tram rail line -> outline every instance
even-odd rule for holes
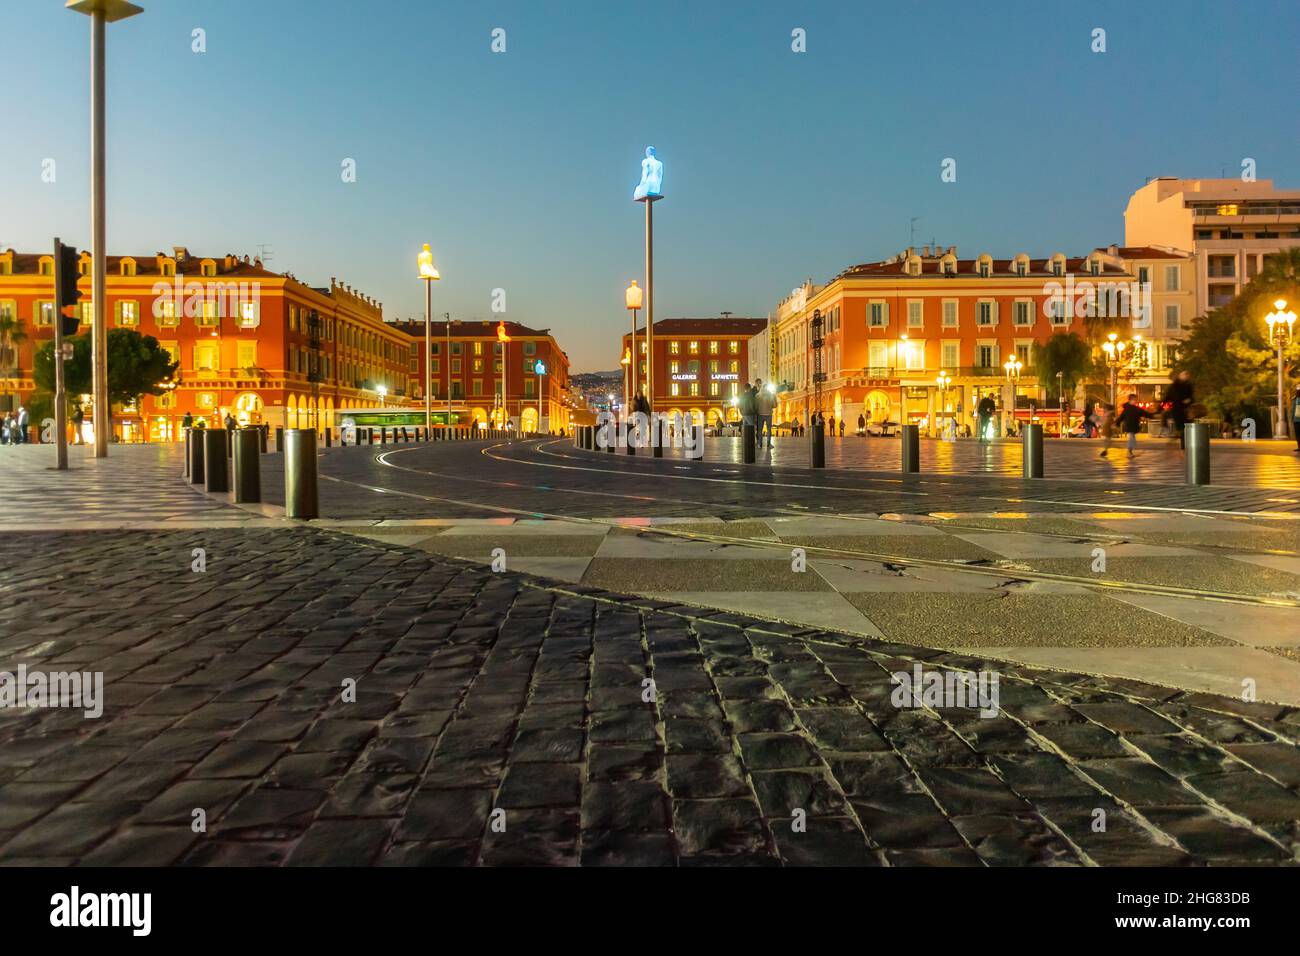
[[[645,526],[617,518],[570,515],[398,489],[322,473],[322,479],[382,494],[446,504],[521,518],[554,520],[595,526],[616,527],[668,538],[780,551],[787,558],[792,547],[801,547],[807,556],[827,559],[863,561],[894,566],[939,569],[996,578],[1006,581],[1037,581],[1067,584],[1105,591],[1163,596],[1246,605],[1300,608],[1300,599],[1212,590],[1185,586],[1105,579],[1064,573],[973,563],[963,559],[930,558],[882,552],[799,544],[663,525]],[[379,464],[403,472],[454,481],[467,481],[501,488],[520,489],[540,488],[519,482],[446,473],[395,463],[391,458],[417,448],[403,448],[376,454]],[[661,500],[657,497],[572,488],[567,493],[641,501]],[[777,511],[794,516],[809,517],[810,512],[773,506]],[[716,509],[717,503],[675,499]],[[479,452],[493,458],[489,453],[505,444],[486,446]],[[512,458],[498,458],[507,461],[518,461]]]

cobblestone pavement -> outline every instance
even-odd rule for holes
[[[0,861],[12,864],[904,864],[1294,864],[1300,824],[1300,711],[1117,680],[984,662],[982,658],[775,624],[579,586],[565,588],[394,545],[303,528],[11,533],[0,540],[0,670],[104,670],[104,716],[90,720],[74,709],[0,709]],[[891,672],[990,669],[999,676],[999,711],[989,719],[966,707],[895,707]],[[207,571],[192,572],[193,548],[206,549]],[[191,827],[202,809],[207,831]]]

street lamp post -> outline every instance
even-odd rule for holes
[[[1013,424],[1016,416],[1017,392],[1017,384],[1023,364],[1016,356],[1011,356],[1004,365],[1010,390],[1010,399],[1008,405]]]
[[[425,379],[424,388],[425,392],[426,436],[432,430],[432,403],[431,366],[432,362],[431,343],[431,296],[432,282],[440,280],[440,274],[434,266],[432,254],[426,242],[417,257],[419,276],[426,284],[426,322],[424,352]],[[450,387],[448,391],[449,409],[450,413]],[[450,384],[450,372],[447,380]],[[450,424],[450,414],[447,422]]]
[[[105,26],[143,12],[143,8],[124,0],[67,0],[65,8],[91,16],[91,127],[92,271],[92,378],[93,382],[95,457],[106,457],[109,441],[110,406],[107,381],[106,260],[105,175]]]
[[[646,282],[645,307],[647,314],[646,342],[647,346],[647,393],[646,397],[652,412],[654,408],[653,383],[654,362],[653,345],[653,292],[654,288],[653,265],[653,204],[664,198],[662,194],[663,163],[656,158],[654,147],[647,147],[646,156],[642,163],[641,181],[634,191],[634,201],[645,203],[645,238]]]
[[[539,359],[535,362],[534,370],[537,376],[538,384],[538,410],[536,430],[536,434],[541,435],[544,386],[544,377],[547,370],[544,362]]]
[[[637,348],[636,335],[636,316],[643,303],[643,291],[638,286],[636,280],[632,280],[625,293],[626,308],[631,312],[631,331],[629,355],[630,356],[628,392],[624,406],[630,406],[636,390],[637,368],[636,352]]]
[[[936,411],[935,420],[936,432],[939,437],[942,437],[942,427],[939,423],[939,418],[944,411],[946,406],[946,390],[952,378],[945,372],[941,372],[936,379],[936,383],[940,391],[939,409]]]
[[[1105,353],[1105,360],[1110,372],[1110,403],[1113,409],[1117,403],[1118,369],[1125,364],[1125,353],[1129,346],[1128,342],[1119,339],[1116,333],[1109,333],[1106,341],[1102,343],[1102,348]]]
[[[1275,310],[1266,316],[1270,342],[1276,346],[1278,363],[1277,376],[1278,413],[1274,427],[1273,438],[1288,438],[1284,374],[1285,361],[1284,350],[1291,340],[1296,314],[1286,309],[1287,303],[1283,298],[1273,302]]]

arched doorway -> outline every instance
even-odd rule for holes
[[[298,405],[296,396],[291,395],[288,400],[286,406],[286,428],[298,428]]]
[[[882,390],[876,389],[867,394],[865,402],[867,411],[866,416],[870,422],[875,423],[891,420],[892,402],[889,395]]]
[[[470,415],[474,428],[483,428],[488,420],[488,414],[485,408],[480,407],[476,407],[471,410]]]
[[[536,432],[538,423],[537,410],[532,407],[526,407],[521,414],[521,430],[525,433],[532,433]]]
[[[705,422],[704,412],[698,408],[692,408],[689,412],[691,425],[698,425],[702,426]]]

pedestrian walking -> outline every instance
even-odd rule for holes
[[[182,426],[185,429],[189,429],[193,427],[194,421],[192,413],[187,411],[183,417]]]
[[[2,421],[0,419],[0,445],[6,445],[10,443],[10,439],[13,422],[13,417],[11,413],[6,412]]]
[[[1127,400],[1115,417],[1116,425],[1125,433],[1128,455],[1132,458],[1135,454],[1136,437],[1141,427],[1141,420],[1152,417],[1151,413],[1137,404],[1135,393],[1130,393]]]
[[[1111,445],[1115,424],[1113,407],[1108,404],[1099,402],[1094,405],[1093,419],[1098,433],[1103,440],[1103,448],[1098,456],[1102,458],[1107,458]]]
[[[866,421],[864,415],[860,413],[857,424],[857,437],[864,437],[866,428]]]
[[[757,423],[757,448],[763,448],[763,434],[766,433],[767,448],[772,449],[772,415],[776,404],[773,392],[768,388],[764,386],[760,378],[756,383],[755,399]]]
[[[24,405],[19,405],[16,421],[16,444],[24,444],[28,442],[28,412]]]
[[[979,402],[976,409],[978,428],[978,440],[985,443],[990,439],[989,424],[996,409],[996,404],[990,396],[986,395]]]
[[[844,436],[845,426],[845,422],[843,418],[841,418],[838,424],[839,433],[838,433],[841,438]]]
[[[1194,390],[1190,374],[1187,370],[1181,370],[1177,375],[1166,392],[1165,399],[1171,403],[1170,416],[1178,435],[1180,448],[1185,448],[1185,440],[1184,429],[1190,417],[1194,398]]]
[[[1297,383],[1290,405],[1293,433],[1297,443],[1297,454],[1300,454],[1300,383]]]
[[[835,433],[836,421],[833,415],[829,419],[829,434],[833,437]]]
[[[79,403],[75,408],[72,417],[74,444],[84,444],[83,431],[83,427],[85,416],[84,409]]]

